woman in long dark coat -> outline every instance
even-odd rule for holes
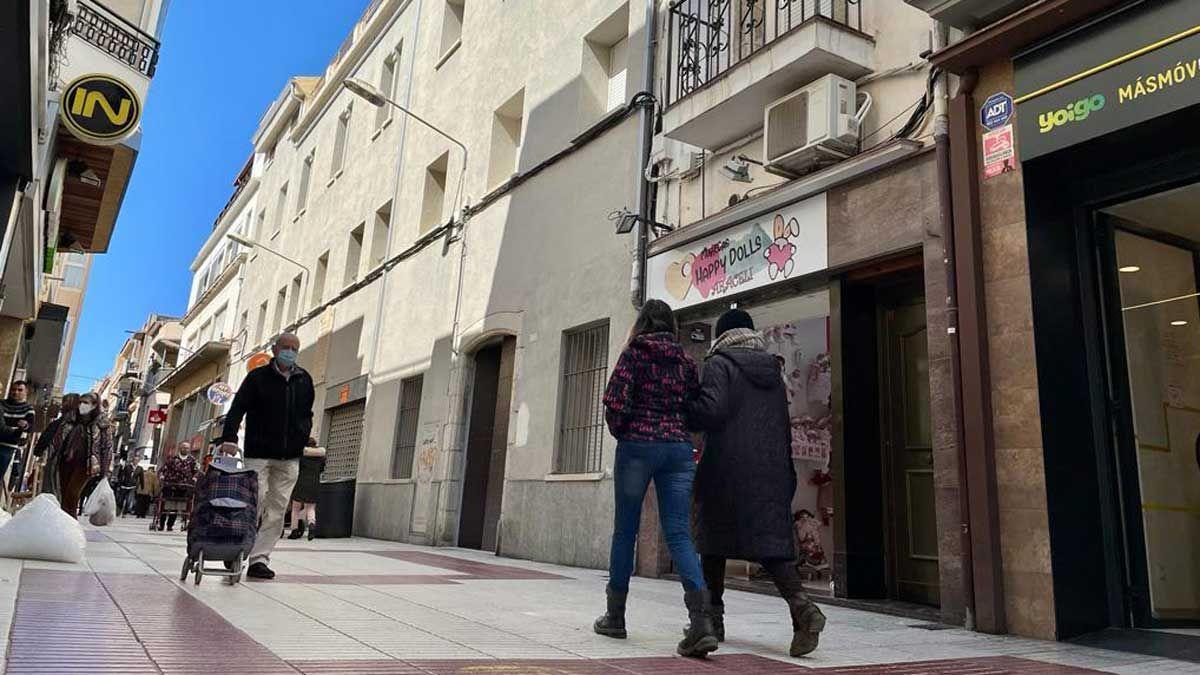
[[[72,518],[77,515],[81,498],[85,497],[85,490],[93,476],[108,477],[112,455],[112,436],[106,418],[101,415],[97,395],[93,393],[81,395],[76,420],[60,452],[60,482],[63,492],[61,506]]]
[[[303,455],[299,461],[299,475],[292,494],[292,531],[288,538],[294,540],[302,538],[306,530],[310,541],[316,536],[316,504],[320,487],[320,478],[326,464],[326,452],[324,448],[318,447],[315,439],[310,438]]]
[[[717,338],[706,360],[700,392],[689,406],[689,421],[696,429],[706,432],[706,442],[696,476],[694,496],[697,508],[697,546],[711,598],[714,628],[719,640],[724,638],[723,594],[726,559],[756,561],[770,574],[781,596],[787,601],[792,617],[794,634],[790,654],[798,657],[815,650],[826,618],[807,595],[795,566],[791,505],[797,482],[791,458],[791,434],[786,392],[777,358],[765,350],[765,341],[746,312],[732,309],[719,319],[716,330]]]
[[[60,465],[61,453],[66,440],[75,424],[79,399],[79,395],[71,393],[64,395],[61,403],[59,416],[50,422],[40,436],[34,448],[34,455],[42,458],[44,463],[42,477],[41,492],[53,494],[62,503],[62,487],[60,481]]]

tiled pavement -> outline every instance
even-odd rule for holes
[[[786,657],[791,625],[778,598],[731,592],[727,596],[729,639],[714,658],[701,662],[671,657],[684,618],[677,584],[635,579],[629,613],[632,636],[626,641],[609,640],[592,634],[589,623],[602,606],[603,572],[500,559],[473,551],[424,548],[364,539],[282,543],[273,562],[278,580],[232,586],[212,577],[199,584],[177,582],[185,538],[179,534],[147,532],[145,520],[126,519],[101,530],[89,530],[88,562],[78,565],[0,559],[0,639],[4,639],[7,673],[248,673],[460,675],[645,675],[742,673],[756,675],[1043,675],[1199,673],[1200,665],[1056,643],[980,635],[957,629],[931,631],[913,627],[916,621],[827,606],[830,622],[819,650],[805,660]]]

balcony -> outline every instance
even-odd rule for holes
[[[116,13],[97,3],[81,2],[71,28],[72,33],[112,57],[122,62],[148,78],[152,78],[155,72],[159,55],[159,42]]]
[[[668,137],[702,148],[717,149],[762,128],[764,106],[805,84],[831,73],[853,80],[869,73],[875,41],[863,31],[863,0],[676,0],[669,7],[663,133]]]

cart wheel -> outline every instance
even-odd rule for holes
[[[185,557],[180,577],[180,581],[182,582],[186,581],[188,574],[192,569],[193,565],[193,560],[189,557]]]
[[[199,585],[203,576],[204,562],[204,554],[202,550],[198,554],[197,561],[195,567],[195,585]]]
[[[243,570],[245,565],[245,553],[239,553],[238,557],[235,561],[233,571],[234,575],[231,579],[231,584],[237,584],[241,582],[243,574]]]

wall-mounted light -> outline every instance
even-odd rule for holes
[[[1178,327],[1187,325],[1189,321],[1183,320],[1170,321],[1170,325]]]
[[[637,214],[626,209],[621,209],[610,213],[608,219],[616,223],[616,234],[630,234],[639,222],[643,222],[650,226],[653,231],[660,233],[672,232],[675,228],[668,224],[661,223],[641,217]]]
[[[1138,266],[1134,265],[1127,266],[1119,267],[1118,271],[1122,273],[1135,273],[1140,271],[1142,269]]]

